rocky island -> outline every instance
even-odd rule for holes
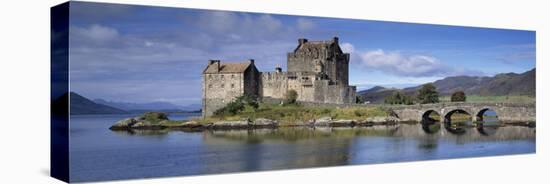
[[[182,120],[170,120],[165,112],[148,112],[135,117],[120,120],[109,128],[114,131],[139,129],[144,130],[158,130],[162,129],[185,130],[189,130],[196,131],[212,129],[216,130],[223,129],[270,129],[282,127],[349,127],[362,126],[385,125],[394,124],[398,122],[397,118],[389,116],[381,116],[365,117],[361,119],[339,119],[329,115],[323,116],[319,116],[315,118],[307,120],[302,120],[288,121],[283,118],[276,118],[270,119],[263,117],[252,118],[250,117],[236,117],[214,118]],[[284,113],[279,116],[284,117]]]

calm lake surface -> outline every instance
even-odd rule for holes
[[[190,132],[174,131],[153,131],[115,132],[107,129],[117,121],[134,115],[84,115],[80,116],[71,116],[70,135],[70,173],[72,182],[76,182],[192,175],[282,169],[381,163],[501,155],[535,153],[536,147],[535,128],[519,126],[492,127],[480,129],[474,128],[449,128],[429,126],[402,124],[394,126],[384,126],[353,128],[284,128],[276,129]],[[200,114],[178,114],[169,116],[172,119],[183,119]]]

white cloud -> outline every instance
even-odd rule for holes
[[[407,77],[423,77],[469,75],[483,75],[482,72],[475,70],[470,70],[462,68],[451,67],[433,56],[418,54],[404,54],[398,51],[385,51],[381,49],[362,51],[356,50],[352,43],[342,43],[341,47],[344,51],[352,54],[352,60],[357,60],[357,62],[352,62],[360,65],[362,68],[385,72],[393,75]]]
[[[442,74],[446,68],[440,61],[433,57],[422,55],[404,55],[398,52],[386,52],[380,49],[376,50],[361,53],[360,55],[362,62],[366,67],[379,69],[395,74],[406,76],[418,76],[435,75]]]
[[[100,25],[96,24],[84,28],[80,27],[72,27],[71,34],[74,34],[74,37],[97,43],[103,43],[117,39],[119,36],[119,34],[117,30],[113,28]]]
[[[187,23],[195,25],[203,31],[212,35],[218,42],[223,41],[230,43],[236,41],[247,42],[262,41],[266,39],[275,40],[283,36],[290,31],[294,31],[288,29],[284,26],[282,21],[270,15],[252,16],[248,14],[220,11],[209,11],[199,15],[198,20],[188,18]]]
[[[355,48],[352,44],[345,42],[346,43],[342,43],[341,42],[340,47],[344,53],[353,53],[355,52]]]
[[[296,24],[298,29],[302,31],[305,31],[313,29],[315,27],[315,23],[312,21],[308,19],[302,18],[298,18]]]
[[[213,12],[204,13],[200,15],[199,20],[189,20],[194,22],[198,22],[200,27],[211,31],[221,33],[229,31],[234,28],[239,23],[237,15],[235,13],[222,11],[211,11]]]

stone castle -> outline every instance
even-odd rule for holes
[[[207,66],[202,73],[202,109],[204,117],[212,115],[214,111],[223,107],[237,97],[243,95],[254,95],[262,98],[283,99],[289,90],[295,90],[298,94],[297,100],[303,102],[342,104],[355,103],[356,97],[356,86],[349,86],[349,61],[350,57],[349,53],[344,53],[339,46],[338,38],[335,36],[332,40],[324,41],[309,41],[303,38],[298,40],[298,45],[294,51],[287,54],[287,71],[283,73],[282,68],[277,66],[273,72],[259,72],[252,59],[245,62],[222,62],[219,60],[210,60]]]

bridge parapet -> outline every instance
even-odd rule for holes
[[[472,116],[472,121],[481,121],[485,111],[490,110],[495,111],[499,120],[506,123],[521,122],[536,122],[536,105],[533,103],[485,103],[463,102],[451,102],[449,103],[421,104],[413,105],[391,105],[382,106],[392,111],[397,117],[403,121],[416,121],[421,122],[427,112],[435,111],[437,113],[442,117],[441,122],[449,120],[450,115],[458,111],[465,112]]]

